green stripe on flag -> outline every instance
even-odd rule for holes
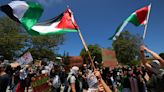
[[[117,28],[115,32],[109,39],[109,40],[113,40],[113,39],[116,35],[117,33],[120,29],[123,24],[122,22]]]
[[[59,30],[55,30],[51,32],[45,33],[38,33],[41,35],[50,35],[57,34],[61,34],[69,32],[77,32],[77,30],[72,29],[74,30],[70,29],[63,29]]]
[[[60,30],[55,30],[51,32],[46,32],[48,33],[44,32],[38,32],[33,30],[29,30],[28,33],[32,35],[47,35],[60,34],[71,32],[77,32],[77,30],[73,29],[62,29]]]
[[[22,23],[26,30],[30,30],[32,27],[38,20],[42,14],[43,10],[42,6],[40,4],[36,3],[27,2],[28,6],[29,5],[28,9],[20,21],[22,22],[20,23]]]
[[[137,15],[134,13],[130,15],[125,21],[130,22],[136,26],[139,26],[141,24],[138,22]]]

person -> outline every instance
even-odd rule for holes
[[[28,65],[25,65],[25,67],[19,71],[19,81],[16,87],[16,92],[24,92],[26,84],[26,80],[25,79],[27,78],[28,72],[27,74],[27,69]]]
[[[98,88],[99,92],[105,91],[106,92],[112,92],[112,91],[104,81],[101,76],[100,72],[98,71],[94,71],[94,75],[97,77],[98,83]]]
[[[7,87],[9,83],[10,77],[9,76],[5,71],[5,65],[4,64],[0,64],[0,92],[6,92]]]
[[[160,67],[164,67],[164,59],[160,57],[157,53],[154,52],[143,45],[141,47],[140,45],[141,59],[143,64],[149,71],[150,72],[153,74],[151,75],[153,79],[151,80],[154,81],[150,84],[152,85],[152,83],[154,83],[153,86],[153,90],[157,92],[162,92],[164,89],[163,85],[164,83],[164,70]],[[149,63],[146,61],[144,51],[145,51],[151,54],[154,58],[154,59],[153,61]],[[151,85],[149,84],[148,84],[146,85]]]
[[[87,79],[87,83],[89,87],[88,90],[88,92],[97,92],[98,90],[98,81],[95,75],[94,76],[94,72],[91,71],[93,70],[88,70],[87,77],[86,75]]]
[[[70,86],[69,87],[67,90],[66,88],[64,92],[66,91],[69,92],[81,92],[79,79],[78,75],[79,69],[79,67],[75,66],[73,66],[70,71],[69,76],[68,74],[67,81],[69,83],[66,83]]]
[[[87,75],[87,70],[88,72],[87,64],[83,64],[82,71],[82,86],[83,90],[88,90]]]
[[[122,79],[122,84],[121,82],[123,89],[122,87],[122,92],[130,92],[130,82],[129,77],[130,77],[129,73],[128,73],[130,69],[126,68],[128,67],[123,67],[123,75],[124,75]]]
[[[51,69],[50,74],[51,79],[49,80],[49,84],[52,88],[51,92],[60,92],[61,82],[59,75],[59,70],[60,72],[59,67],[60,66],[55,65],[57,66],[55,66]]]

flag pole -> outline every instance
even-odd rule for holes
[[[88,48],[85,42],[80,30],[78,28],[78,32],[83,45],[84,45],[84,47],[86,51],[89,56],[89,60],[90,59],[93,70],[95,70],[95,66],[92,58]]]
[[[147,19],[147,22],[145,26],[143,37],[144,40],[146,34],[148,23],[150,13],[151,9],[151,3],[148,7],[149,9],[147,17],[146,21]]]
[[[89,57],[93,70],[95,70],[95,66],[92,58],[87,46],[82,35],[80,29],[73,23],[75,22],[72,11],[70,11],[72,14],[71,18],[72,16],[72,23],[75,27],[78,32],[79,35],[83,45]],[[69,6],[67,5],[68,10],[69,8]]]

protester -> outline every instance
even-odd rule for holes
[[[60,92],[61,82],[59,75],[59,70],[60,72],[59,67],[60,66],[55,66],[51,69],[50,74],[51,79],[49,81],[49,85],[53,87],[51,87],[52,89],[52,91],[50,92]]]
[[[104,81],[101,76],[100,72],[98,71],[94,71],[94,73],[97,78],[99,82],[98,86],[98,90],[101,92],[103,91],[108,92],[113,92],[111,90]]]
[[[6,92],[7,87],[9,83],[10,79],[9,75],[5,72],[5,65],[1,63],[0,66],[0,92]]]
[[[71,70],[67,78],[67,81],[69,85],[69,89],[68,87],[67,92],[81,92],[79,78],[78,76],[79,68],[80,67],[74,66],[71,68]]]
[[[27,76],[25,80],[26,86],[25,84],[26,88],[26,92],[30,91],[29,90],[30,85],[31,87],[31,83],[32,79],[31,81],[32,77],[33,77],[37,74],[35,72],[34,74],[32,67],[30,67],[32,66],[28,67],[28,72]]]
[[[82,87],[84,90],[88,90],[87,75],[88,69],[87,64],[83,64],[82,69]]]
[[[87,84],[89,85],[88,92],[97,92],[98,90],[98,81],[95,75],[93,74],[95,73],[90,70],[88,70],[87,77]]]
[[[163,59],[156,53],[149,49],[143,45],[140,47],[141,55],[142,63],[143,63],[145,67],[149,70],[150,73],[151,71],[151,75],[150,75],[152,79],[151,81],[152,81],[151,85],[153,84],[153,88],[152,90],[157,92],[161,92],[164,91],[164,86],[163,88],[164,82],[164,70],[160,67],[164,67],[164,59]],[[145,59],[144,51],[148,52],[149,53],[153,56],[154,60],[150,63],[148,63]],[[151,88],[151,87],[150,88],[148,82],[147,84],[149,88],[150,90]]]
[[[19,79],[20,79],[18,84],[16,88],[16,92],[24,92],[26,85],[26,79],[28,74],[27,69],[28,65],[25,65],[27,66],[23,66],[25,67],[19,71]]]

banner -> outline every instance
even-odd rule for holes
[[[39,76],[37,76],[32,78],[31,86],[33,90],[33,92],[51,92],[51,88],[48,84],[47,82],[49,79],[48,75],[43,74]]]
[[[29,63],[33,61],[33,60],[32,56],[30,52],[26,52],[26,53],[22,55],[24,56],[22,56],[17,60],[20,65],[24,65]]]

